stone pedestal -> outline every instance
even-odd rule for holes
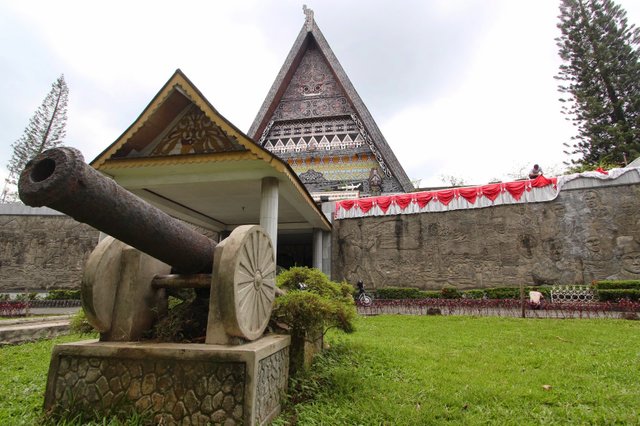
[[[57,345],[52,354],[45,397],[45,410],[58,406],[72,412],[89,409],[108,414],[113,407],[125,408],[130,407],[137,411],[151,414],[156,424],[189,424],[196,425],[219,424],[231,425],[236,424],[251,425],[267,423],[280,412],[280,395],[287,389],[290,336],[272,335],[244,345],[233,346],[192,344],[110,342],[87,341]]]

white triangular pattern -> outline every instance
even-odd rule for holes
[[[330,144],[326,136],[323,136],[319,145],[319,146],[321,149],[330,150]]]
[[[335,136],[333,137],[330,144],[332,148],[336,148],[336,149],[340,148],[341,144],[341,142],[337,135],[333,135]]]
[[[288,140],[285,146],[285,150],[288,152],[290,152],[294,151],[296,147],[295,143],[292,139],[288,139]]]

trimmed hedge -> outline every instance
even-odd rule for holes
[[[375,299],[389,300],[412,299],[423,299],[442,298],[441,292],[433,290],[429,291],[424,291],[416,288],[404,287],[387,287],[375,290]]]
[[[462,292],[454,287],[450,286],[446,286],[442,288],[441,293],[441,297],[444,299],[457,299],[462,298],[463,294]]]
[[[440,291],[424,291],[416,288],[404,287],[387,287],[376,290],[375,295],[377,299],[386,300],[409,299],[424,299],[431,298],[454,299],[460,298],[475,299],[520,299],[520,287],[502,287],[481,289],[463,290],[459,290],[453,287],[447,286]],[[525,297],[528,298],[529,291],[539,291],[544,295],[545,299],[550,300],[551,286],[537,286],[535,287],[524,287]]]
[[[476,289],[474,290],[467,290],[463,293],[465,298],[472,299],[483,299],[485,295],[485,291],[481,289]]]
[[[600,281],[595,281],[592,286],[597,290],[622,289],[635,289],[640,290],[640,280],[604,280]]]
[[[50,290],[44,300],[81,300],[81,290]]]
[[[640,289],[632,289],[624,288],[622,289],[615,289],[597,290],[597,294],[600,301],[606,301],[617,302],[623,299],[634,301],[640,301]]]

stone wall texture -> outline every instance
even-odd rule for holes
[[[332,247],[332,270],[334,279],[345,279],[353,284],[362,279],[368,289],[390,286],[405,286],[438,290],[447,284],[461,289],[541,284],[587,283],[597,279],[640,279],[640,185],[623,185],[583,189],[562,190],[554,201],[444,212],[337,220],[334,224]]]
[[[263,421],[270,419],[280,411],[280,401],[282,392],[287,389],[287,385],[289,364],[289,347],[287,347],[259,361],[257,383],[256,399],[255,416],[259,424]]]
[[[98,242],[99,232],[90,226],[80,223],[69,217],[61,215],[0,215],[0,292],[13,291],[27,291],[53,289],[79,289],[84,265],[90,253]]]
[[[26,292],[40,290],[63,289],[79,289],[86,261],[98,242],[100,232],[92,227],[77,221],[68,216],[60,214],[49,209],[33,209],[24,206],[11,210],[13,214],[4,214],[0,208],[0,292]],[[218,233],[187,224],[213,240],[218,241]],[[23,213],[32,211],[45,212],[44,214]]]
[[[152,412],[154,424],[173,425],[177,424],[196,425],[218,424],[233,425],[243,423],[244,387],[246,372],[244,363],[224,363],[197,361],[184,362],[162,359],[139,359],[61,356],[56,374],[54,396],[58,404],[78,410],[85,409],[106,412],[118,407],[122,409],[132,406],[140,413]]]
[[[102,417],[118,413],[126,414],[134,411],[144,415],[152,424],[173,425],[265,425],[279,414],[281,399],[287,388],[290,337],[282,335],[269,335],[239,346],[140,342],[109,342],[87,341],[56,345],[53,350],[45,395],[45,410],[68,418],[80,413],[95,413]]]

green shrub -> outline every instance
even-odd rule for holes
[[[640,280],[604,280],[600,281],[596,281],[593,283],[593,287],[598,290],[617,289],[640,289]]]
[[[484,298],[493,299],[520,299],[520,287],[502,287],[479,289],[463,290],[459,290],[451,286],[446,286],[440,291],[426,291],[408,287],[388,287],[377,289],[375,293],[377,299],[420,299],[433,298],[454,299],[463,297],[471,299],[480,299]],[[525,298],[528,298],[529,291],[540,291],[548,301],[550,298],[551,286],[536,286],[534,287],[524,287]]]
[[[27,292],[29,293],[24,293],[16,295],[16,300],[21,301],[31,301],[38,300],[40,295],[36,292]]]
[[[484,290],[487,298],[490,299],[520,299],[520,289],[515,287],[498,287],[496,288],[488,288]]]
[[[50,290],[44,300],[81,300],[81,294],[80,290]]]
[[[480,299],[484,298],[485,294],[485,291],[480,289],[476,289],[472,290],[467,290],[463,292],[463,297],[471,299]]]
[[[323,334],[329,328],[336,327],[342,331],[349,332],[353,331],[353,321],[356,315],[355,305],[352,295],[354,288],[345,282],[339,283],[330,281],[327,276],[317,269],[304,267],[294,267],[281,273],[277,278],[277,285],[288,291],[285,295],[278,297],[275,302],[272,317],[275,321],[286,324],[292,329],[292,333]],[[304,283],[307,287],[303,290],[298,289],[298,283]]]
[[[607,289],[605,290],[597,290],[597,294],[600,301],[606,301],[617,302],[622,299],[626,299],[634,301],[640,300],[640,289]]]
[[[354,288],[345,282],[339,283],[330,281],[328,277],[319,270],[305,267],[294,267],[277,275],[277,283],[279,287],[286,290],[285,294],[276,298],[271,316],[272,321],[279,326],[286,326],[291,334],[290,362],[289,369],[291,377],[306,368],[313,357],[313,353],[321,349],[324,335],[328,329],[335,328],[348,333],[353,331],[356,314],[355,304],[352,295]],[[301,283],[305,284],[304,290],[299,288]]]
[[[85,314],[84,310],[80,309],[70,320],[70,329],[73,333],[84,334],[91,334],[97,332],[93,327],[88,321]]]
[[[462,297],[462,292],[454,287],[452,286],[446,285],[448,286],[444,286],[441,290],[441,297],[444,299],[457,299]]]

